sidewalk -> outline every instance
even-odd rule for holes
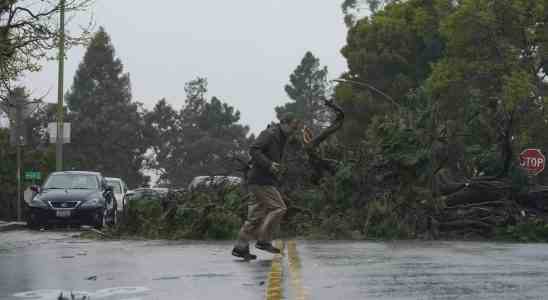
[[[12,222],[0,221],[0,232],[19,229],[26,227],[26,222]]]

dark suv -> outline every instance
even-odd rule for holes
[[[67,171],[65,172],[55,172],[49,175],[47,179],[41,188],[35,187],[34,189],[37,194],[34,196],[29,205],[28,225],[32,228],[36,228],[45,225],[55,223],[75,223],[81,225],[90,225],[99,228],[107,224],[111,225],[115,223],[117,218],[117,210],[112,187],[108,185],[104,177],[99,172],[75,171]]]

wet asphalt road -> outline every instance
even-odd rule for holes
[[[453,242],[397,242],[385,243],[363,242],[320,242],[290,241],[286,243],[283,258],[259,252],[259,260],[248,263],[240,262],[229,255],[231,242],[97,241],[82,240],[72,237],[79,232],[41,232],[20,230],[0,233],[0,299],[55,299],[61,291],[72,291],[76,294],[88,295],[93,299],[132,299],[310,299],[548,299],[548,244],[512,244]]]
[[[303,282],[310,295],[309,299],[504,299],[548,299],[548,244],[507,244],[464,242],[405,242],[383,243],[325,243],[315,242],[302,244],[298,247],[303,267]]]

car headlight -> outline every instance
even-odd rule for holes
[[[48,205],[42,201],[37,197],[36,197],[32,199],[29,205],[31,207],[41,208],[45,208],[49,206]]]
[[[97,207],[102,206],[101,202],[99,198],[94,198],[84,202],[81,206],[82,207]]]

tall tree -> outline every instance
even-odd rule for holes
[[[367,8],[370,13],[374,13],[382,9],[386,5],[394,2],[397,0],[344,0],[341,6],[344,16],[345,24],[349,27],[354,26],[357,19],[364,9]]]
[[[454,10],[450,0],[437,0],[433,1],[412,1],[390,4],[370,16],[361,19],[353,26],[348,31],[347,43],[341,51],[347,62],[349,71],[342,76],[345,79],[372,86],[386,94],[384,95],[363,85],[339,84],[336,89],[336,98],[343,107],[347,116],[342,134],[346,142],[359,142],[365,135],[367,126],[374,117],[380,117],[397,112],[401,101],[411,92],[421,86],[431,73],[431,64],[442,58],[445,47],[445,41],[440,32],[440,22]]]
[[[547,37],[545,24],[548,8],[546,2],[533,0],[491,1],[411,0],[389,3],[369,17],[361,19],[350,28],[346,45],[342,51],[348,62],[349,72],[343,75],[345,79],[375,87],[384,92],[388,97],[370,88],[346,83],[338,86],[336,92],[338,101],[344,106],[347,116],[344,132],[347,141],[362,141],[370,124],[376,123],[378,133],[376,137],[391,135],[394,128],[406,132],[415,125],[421,126],[422,135],[444,145],[447,161],[460,172],[470,171],[467,175],[489,174],[494,175],[506,175],[520,147],[545,145],[544,131],[539,130],[545,123]],[[418,108],[426,111],[416,114]],[[428,117],[417,119],[419,115]],[[391,120],[388,126],[387,115]]]
[[[326,120],[326,112],[322,102],[327,98],[328,83],[327,78],[328,72],[327,67],[321,67],[319,59],[314,56],[311,52],[306,52],[300,64],[290,76],[290,83],[285,86],[285,90],[291,101],[283,106],[277,107],[275,109],[278,115],[290,112],[295,114],[304,121],[306,126],[317,131]]]
[[[456,10],[443,21],[441,31],[447,42],[447,51],[445,57],[434,65],[432,75],[429,79],[427,87],[432,97],[439,103],[440,120],[452,120],[456,125],[454,131],[467,136],[477,136],[478,132],[467,131],[472,120],[481,123],[482,132],[481,139],[473,141],[483,149],[493,149],[495,159],[500,165],[493,175],[506,174],[515,158],[515,151],[524,146],[540,145],[546,138],[542,131],[531,130],[544,127],[547,119],[545,112],[547,85],[545,80],[548,57],[548,34],[546,22],[548,18],[548,5],[547,1],[523,0],[500,1],[476,0],[460,1]],[[467,118],[467,112],[476,110],[476,117],[472,119]],[[537,137],[536,141],[531,139]]]
[[[144,154],[148,147],[144,127],[141,104],[132,102],[129,73],[123,73],[123,66],[120,60],[115,57],[115,50],[106,31],[101,27],[92,40],[77,71],[71,88],[66,97],[70,113],[68,117],[72,123],[72,141],[67,147],[67,165],[71,168],[102,171],[105,175],[122,178],[131,186],[143,184],[146,179],[141,172],[144,159]]]
[[[174,179],[181,166],[178,158],[184,155],[184,144],[182,130],[182,121],[179,114],[172,106],[167,103],[164,98],[157,102],[152,111],[146,113],[145,117],[145,121],[151,140],[151,144],[152,154],[147,163],[149,168],[161,171],[159,181],[163,183],[176,182]]]
[[[237,167],[230,158],[234,155],[241,154],[246,150],[248,127],[238,124],[241,112],[216,97],[207,100],[207,80],[203,78],[198,78],[185,84],[186,98],[184,107],[178,112],[163,100],[159,101],[151,112],[146,115],[147,123],[156,137],[152,145],[154,152],[151,167],[161,171],[160,181],[173,186],[187,185],[193,177],[201,175],[236,175]]]

